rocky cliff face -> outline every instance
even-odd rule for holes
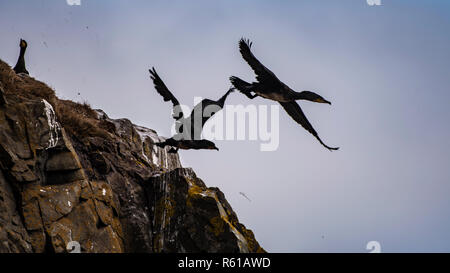
[[[163,139],[153,130],[135,125],[126,119],[111,119],[102,110],[93,110],[87,105],[58,99],[48,86],[26,75],[16,75],[6,63],[0,61],[0,252],[68,252],[68,244],[79,244],[80,252],[264,252],[255,239],[253,233],[242,225],[221,191],[216,188],[209,188],[197,177],[192,169],[182,167],[177,154],[171,154],[153,144]]]

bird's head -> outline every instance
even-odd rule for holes
[[[215,150],[219,151],[219,150],[213,142],[208,140],[202,140],[204,148],[206,149]]]
[[[325,99],[321,96],[313,92],[309,91],[302,91],[301,93],[300,91],[301,97],[301,99],[308,100],[313,102],[322,103],[326,103],[332,105],[330,104],[332,103]]]
[[[27,48],[27,42],[25,40],[21,39],[20,42],[20,47],[23,48]]]

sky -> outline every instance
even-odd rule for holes
[[[171,103],[164,103],[154,89],[147,70],[154,65],[169,88],[184,105],[193,106],[195,97],[219,98],[230,86],[229,76],[234,75],[248,81],[254,81],[254,73],[239,54],[237,43],[242,36],[253,40],[252,50],[258,59],[294,90],[312,90],[331,101],[330,105],[299,101],[301,107],[325,143],[340,147],[339,151],[331,152],[321,146],[316,139],[297,124],[280,107],[279,120],[280,143],[276,151],[260,151],[260,140],[215,141],[220,151],[179,151],[183,166],[192,167],[207,186],[221,188],[242,223],[254,231],[257,240],[268,252],[368,252],[366,246],[369,241],[378,241],[382,252],[450,252],[450,91],[450,2],[442,0],[381,0],[381,6],[369,6],[365,0],[320,1],[208,0],[182,1],[105,1],[81,0],[80,6],[70,6],[64,0],[0,1],[0,58],[13,66],[17,60],[19,38],[28,40],[27,68],[31,75],[53,87],[60,98],[89,102],[95,108],[101,108],[112,118],[129,118],[133,123],[155,129],[161,136],[171,136]],[[230,95],[227,105],[277,105],[272,101],[261,98],[250,100],[237,92]],[[238,193],[243,191],[250,201]]]

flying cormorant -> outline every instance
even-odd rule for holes
[[[332,104],[316,93],[309,91],[296,92],[290,88],[276,77],[274,73],[264,66],[252,53],[250,49],[252,44],[250,41],[242,38],[239,42],[239,48],[242,56],[254,71],[256,75],[257,82],[248,83],[235,76],[230,77],[230,80],[234,87],[249,98],[252,99],[258,96],[276,101],[278,101],[288,114],[305,129],[317,138],[320,143],[329,150],[337,150],[340,149],[327,146],[320,138],[317,133],[308,120],[300,107],[296,102],[296,100],[308,100],[314,102]]]
[[[25,67],[25,59],[24,57],[27,46],[27,42],[25,40],[21,39],[20,42],[20,54],[17,63],[13,69],[16,73],[17,74],[22,73],[29,74]]]
[[[186,140],[182,139],[178,140],[173,137],[169,138],[162,142],[156,143],[154,144],[157,146],[163,148],[166,146],[176,147],[171,149],[167,152],[171,153],[175,153],[180,149],[187,149],[185,150],[192,149],[196,150],[203,149],[215,150],[219,151],[219,150],[212,141],[206,140],[207,139],[195,140]]]
[[[179,149],[212,149],[219,150],[211,140],[201,139],[201,133],[204,125],[212,116],[223,108],[226,99],[230,93],[234,91],[234,88],[230,88],[221,98],[216,101],[208,99],[204,99],[194,107],[189,117],[185,118],[180,106],[180,103],[170,91],[159,76],[154,68],[149,70],[151,78],[158,93],[163,97],[164,101],[171,101],[173,105],[173,117],[176,121],[177,135],[174,136],[160,143],[156,143],[157,146],[162,147],[169,146],[176,147],[176,149],[172,149],[168,152],[176,153]]]

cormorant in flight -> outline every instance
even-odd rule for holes
[[[178,134],[160,143],[155,144],[160,147],[171,146],[177,148],[169,150],[169,152],[174,153],[178,151],[178,149],[212,149],[219,150],[211,140],[201,139],[201,133],[204,125],[212,116],[223,108],[226,99],[229,94],[234,91],[234,88],[230,88],[221,98],[216,101],[208,99],[204,99],[194,107],[189,117],[185,118],[180,106],[180,103],[170,91],[159,76],[154,68],[149,70],[150,76],[158,93],[163,97],[164,101],[171,101],[173,105],[173,117],[176,121],[177,133]]]
[[[25,40],[21,39],[20,42],[20,54],[17,63],[13,69],[16,73],[17,74],[22,73],[29,74],[25,67],[25,59],[24,57],[27,46],[27,42]]]
[[[288,114],[305,129],[317,138],[320,143],[329,150],[336,150],[340,149],[327,146],[320,138],[317,133],[308,120],[300,107],[296,102],[296,100],[308,100],[314,102],[332,104],[316,93],[309,91],[296,92],[290,88],[276,77],[274,73],[264,66],[252,53],[250,49],[252,44],[249,40],[245,40],[242,38],[239,42],[239,48],[242,56],[254,71],[256,75],[257,82],[248,83],[235,76],[230,77],[230,80],[234,87],[249,98],[252,99],[258,96],[276,101],[278,101]]]

